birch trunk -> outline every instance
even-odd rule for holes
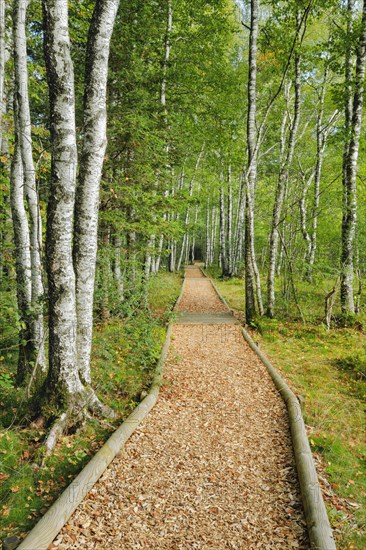
[[[232,231],[233,206],[232,185],[231,170],[231,166],[229,163],[228,172],[228,199],[227,218],[228,216],[227,225],[227,263],[228,275],[232,278],[233,268],[233,254]]]
[[[317,235],[320,195],[320,188],[322,175],[322,171],[325,152],[327,140],[331,129],[335,122],[338,114],[338,110],[334,111],[329,120],[326,129],[323,128],[324,106],[328,70],[326,69],[324,77],[324,81],[320,98],[320,106],[317,121],[317,153],[315,171],[314,189],[312,211],[312,222],[310,234],[310,241],[308,250],[305,261],[307,265],[305,275],[305,279],[311,283],[313,279],[313,271],[317,247]]]
[[[221,260],[222,276],[224,277],[228,276],[227,251],[227,237],[226,224],[225,207],[225,203],[223,183],[223,178],[221,175],[220,196],[220,256]]]
[[[353,101],[352,117],[350,131],[350,139],[348,153],[345,158],[344,175],[343,185],[344,191],[344,198],[342,228],[341,278],[341,301],[342,311],[347,314],[355,312],[353,289],[354,269],[353,260],[357,213],[357,189],[356,184],[360,137],[361,133],[364,93],[365,87],[366,49],[366,0],[363,1],[363,11],[359,42],[357,48],[356,72],[355,77],[355,89]]]
[[[30,110],[29,105],[26,36],[25,24],[26,20],[26,12],[29,2],[28,0],[15,0],[13,10],[14,56],[15,90],[17,97],[17,108],[14,115],[18,118],[17,124],[23,168],[24,187],[28,205],[30,224],[30,242],[32,297],[31,301],[32,311],[32,336],[38,363],[42,370],[46,370],[46,362],[44,346],[43,304],[44,291],[42,277],[42,263],[41,259],[42,247],[42,223],[36,186],[36,177],[33,159]]]
[[[251,0],[251,20],[249,44],[249,67],[248,90],[247,140],[248,170],[246,181],[246,201],[245,224],[245,312],[246,322],[249,324],[253,321],[256,315],[255,294],[255,278],[253,266],[255,259],[252,254],[254,247],[254,207],[253,203],[257,176],[257,131],[256,127],[257,111],[257,47],[259,23],[259,0]]]
[[[267,281],[267,292],[268,296],[267,307],[267,314],[270,318],[274,316],[275,294],[275,277],[278,251],[279,237],[279,227],[283,206],[285,191],[288,184],[289,176],[289,172],[292,162],[300,118],[301,102],[301,59],[299,54],[295,54],[295,89],[294,116],[287,145],[287,149],[284,161],[281,166],[276,192],[273,210],[269,247],[269,263]]]
[[[216,207],[214,206],[212,207],[211,226],[211,230],[210,251],[210,260],[211,264],[213,264],[215,256],[216,245],[219,220],[218,212]]]
[[[106,95],[107,91],[108,66],[110,43],[119,4],[119,0],[97,0],[94,11],[89,31],[86,57],[84,102],[83,141],[80,163],[80,175],[76,194],[74,260],[76,279],[77,337],[77,359],[80,376],[84,384],[91,384],[90,360],[92,341],[93,317],[93,302],[98,234],[98,222],[99,190],[107,139],[106,131],[107,125]]]
[[[206,253],[205,266],[206,268],[210,266],[211,264],[211,238],[210,217],[210,201],[208,197],[207,199],[206,212]]]
[[[73,223],[77,160],[75,121],[74,75],[70,51],[70,43],[68,31],[68,0],[43,0],[44,49],[50,100],[51,145],[52,149],[51,182],[50,196],[48,205],[46,249],[49,290],[49,370],[45,387],[48,405],[50,401],[67,408],[74,408],[80,401],[83,391],[83,387],[79,377],[76,356],[76,323],[75,278],[72,257]]]
[[[31,307],[31,295],[32,297],[31,278],[30,239],[27,215],[25,210],[24,197],[23,170],[19,140],[19,132],[16,130],[15,139],[14,154],[11,167],[10,192],[11,208],[14,232],[16,277],[17,287],[17,298],[20,320],[22,328],[19,335],[19,355],[17,373],[17,383],[22,384],[30,370],[30,363],[34,354],[31,326],[28,312]],[[14,112],[18,108],[14,105]]]
[[[241,178],[240,186],[238,204],[238,208],[234,244],[234,260],[233,275],[237,275],[238,271],[239,265],[243,258],[244,229],[245,221],[246,199],[245,186]]]
[[[5,4],[5,0],[0,0],[0,155],[4,152],[3,138],[4,130],[4,116],[6,113],[5,82],[5,73],[6,51],[6,37]]]
[[[160,98],[161,104],[164,110],[165,121],[167,125],[166,95],[167,83],[167,71],[170,58],[171,44],[171,36],[173,21],[173,16],[172,1],[168,0],[167,24],[165,40],[165,47],[163,63],[163,76],[161,84],[161,91]]]

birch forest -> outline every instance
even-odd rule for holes
[[[18,518],[11,501],[26,490],[9,473],[21,466],[26,487],[36,478],[54,482],[60,446],[83,433],[92,441],[94,432],[110,433],[148,390],[165,334],[170,309],[177,297],[184,266],[197,263],[225,289],[237,289],[234,302],[242,323],[259,336],[269,327],[275,332],[281,323],[295,323],[299,334],[322,327],[324,335],[357,334],[359,344],[346,352],[360,361],[361,382],[365,380],[366,274],[366,135],[365,130],[366,0],[0,0],[0,370],[1,440],[13,458],[2,473],[4,484],[0,505],[8,518],[4,535],[26,531],[39,515],[39,507]],[[92,449],[83,439],[69,464],[68,477],[75,476]],[[142,382],[126,366],[131,353]],[[51,486],[51,496],[61,488]]]

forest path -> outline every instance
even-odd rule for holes
[[[126,444],[124,450],[113,462],[76,511],[54,542],[59,549],[136,549],[144,548],[165,549],[274,549],[309,548],[292,448],[286,408],[262,363],[247,345],[227,309],[218,298],[209,279],[204,278],[198,268],[187,268],[184,294],[178,308],[180,314],[175,325],[166,363],[164,382],[157,404]],[[208,324],[201,320],[205,314],[215,318],[227,317],[229,321]],[[194,315],[201,317],[200,324],[181,323]]]

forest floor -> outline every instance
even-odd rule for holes
[[[276,549],[309,548],[292,448],[286,409],[264,366],[242,338],[240,327],[224,319],[228,311],[218,298],[209,280],[201,277],[198,269],[190,268],[188,274],[166,362],[164,383],[156,406],[128,441],[121,455],[116,458],[71,518],[54,543],[58,549],[101,548],[154,548],[158,549],[199,548],[231,548],[235,549],[266,548]],[[194,315],[202,319],[202,314],[217,315],[217,324],[194,323]]]
[[[17,359],[17,313],[14,307],[15,297],[9,292],[1,294],[2,314],[0,321],[0,522],[0,539],[10,536],[24,537],[53,502],[103,444],[120,423],[127,417],[140,401],[142,392],[149,388],[165,337],[171,310],[180,292],[182,280],[179,275],[162,272],[150,279],[149,293],[151,316],[136,309],[118,316],[118,310],[108,321],[101,323],[96,322],[93,339],[92,367],[94,386],[100,398],[117,412],[118,417],[111,425],[97,420],[88,422],[74,433],[62,436],[54,451],[45,461],[43,468],[39,467],[44,455],[43,439],[46,431],[29,427],[29,409],[25,389],[16,387],[14,381]]]
[[[295,393],[303,397],[303,412],[314,457],[316,461],[322,488],[338,549],[366,549],[366,432],[365,409],[366,387],[366,319],[361,319],[354,328],[341,328],[336,326],[328,331],[322,321],[324,297],[328,289],[332,287],[332,281],[324,278],[313,285],[304,284],[297,289],[307,321],[306,325],[296,318],[295,308],[288,310],[288,303],[282,308],[280,288],[278,291],[278,318],[271,320],[264,317],[257,320],[257,327],[252,332],[253,337],[287,381]],[[216,275],[215,283],[238,317],[242,317],[244,289],[242,279],[221,280],[216,270],[209,270],[211,277]]]

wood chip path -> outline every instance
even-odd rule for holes
[[[51,546],[63,549],[201,549],[276,549],[309,548],[291,444],[286,409],[265,368],[243,339],[238,325],[176,324],[166,363],[165,380],[158,403],[88,495]],[[185,290],[179,309],[191,312],[228,312],[215,293],[210,281],[202,277],[200,270],[190,268],[187,274]]]

